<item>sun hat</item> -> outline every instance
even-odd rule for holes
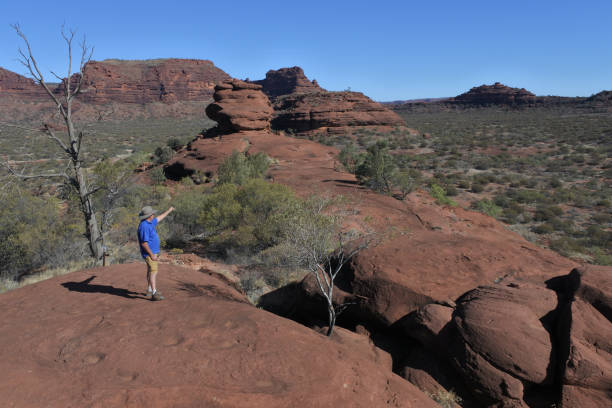
[[[152,215],[156,214],[158,212],[155,210],[153,210],[151,206],[144,206],[139,214],[139,216],[141,221],[144,220]]]

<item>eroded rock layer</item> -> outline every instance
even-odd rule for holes
[[[154,102],[161,102],[170,103],[178,101],[206,101],[212,97],[215,83],[230,78],[227,74],[215,66],[211,61],[205,60],[173,59],[161,59],[157,60],[115,60],[93,61],[88,64],[83,81],[83,92],[79,99],[84,102],[101,104],[111,102],[144,104]]]
[[[271,70],[266,73],[266,79],[255,81],[252,82],[263,86],[262,87],[263,92],[273,100],[277,97],[284,95],[298,93],[320,92],[325,90],[319,86],[316,80],[311,81],[306,77],[302,68],[296,66],[289,68],[282,68],[278,70]]]
[[[266,79],[253,82],[262,85],[264,91],[270,98],[273,104],[275,114],[271,124],[274,129],[287,131],[291,133],[349,133],[358,128],[378,128],[388,130],[393,127],[400,126],[405,126],[405,122],[397,114],[359,92],[331,92],[322,88],[314,81],[310,81],[299,66],[268,71]]]
[[[0,68],[0,97],[5,96],[13,96],[25,98],[36,98],[45,97],[46,95],[45,91],[31,79],[20,75],[2,68]]]

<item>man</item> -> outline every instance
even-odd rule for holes
[[[165,218],[168,214],[174,210],[174,207],[171,207],[166,211],[155,217],[156,211],[149,206],[144,206],[139,214],[140,222],[138,229],[138,238],[141,254],[147,265],[147,285],[148,283],[147,296],[151,295],[151,300],[157,301],[165,299],[157,289],[156,284],[156,275],[158,271],[158,256],[160,252],[160,241],[156,229],[156,225]]]

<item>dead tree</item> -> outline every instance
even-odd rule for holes
[[[97,260],[102,259],[104,251],[102,235],[97,220],[92,196],[97,191],[96,187],[89,183],[86,170],[83,162],[83,132],[75,129],[73,118],[73,103],[75,99],[81,92],[85,71],[93,53],[93,48],[88,47],[84,38],[80,45],[80,56],[79,71],[74,76],[72,72],[73,42],[76,32],[70,29],[67,33],[62,25],[61,36],[66,43],[68,55],[67,74],[64,78],[51,72],[61,83],[61,93],[56,94],[50,88],[34,56],[29,42],[19,25],[12,25],[14,29],[25,45],[25,50],[19,49],[20,61],[28,70],[32,78],[41,86],[52,101],[66,129],[59,134],[47,123],[43,123],[41,131],[60,148],[66,158],[67,166],[52,172],[45,172],[38,174],[29,174],[22,170],[15,169],[7,160],[4,164],[10,175],[23,179],[46,178],[57,178],[62,179],[68,184],[73,187],[78,194],[81,210],[86,226],[86,234],[93,257]]]

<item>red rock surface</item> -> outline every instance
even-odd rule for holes
[[[255,81],[252,82],[263,86],[262,87],[263,92],[273,100],[278,96],[297,93],[304,93],[326,91],[317,84],[316,80],[311,81],[306,77],[302,68],[295,66],[290,68],[282,68],[278,70],[271,70],[266,73],[266,79]]]
[[[144,281],[144,263],[136,263],[81,271],[28,286],[0,296],[3,318],[0,322],[0,399],[5,407],[288,407],[434,407],[438,406],[414,387],[368,356],[362,358],[351,340],[335,341],[295,323],[258,309],[249,304],[241,293],[214,277],[188,269],[167,265],[160,265],[159,285],[167,299],[152,303],[140,294]]]
[[[567,335],[567,342],[566,347],[568,355],[564,367],[562,398],[563,407],[595,407],[612,406],[612,268],[606,267],[589,266],[572,271],[574,297],[560,316],[566,324],[559,335]]]
[[[275,114],[272,124],[273,129],[289,131],[295,133],[350,133],[358,128],[377,128],[388,130],[396,126],[405,126],[405,122],[395,113],[359,92],[329,92],[322,88],[314,81],[309,80],[299,66],[268,71],[265,79],[252,82],[263,86],[263,90],[270,98],[274,107]]]
[[[206,113],[209,118],[218,122],[217,128],[219,134],[226,134],[243,131],[265,130],[269,129],[273,111],[272,107],[268,99],[261,90],[261,85],[249,83],[235,79],[231,79],[215,85],[214,102],[206,107]]]
[[[102,104],[111,102],[144,104],[154,102],[160,102],[171,103],[179,101],[208,101],[212,96],[215,83],[230,78],[227,74],[215,66],[211,61],[205,60],[171,59],[160,59],[158,60],[115,60],[93,61],[87,65],[83,85],[83,92],[79,98],[84,102],[89,103]]]
[[[45,91],[31,79],[20,75],[2,68],[0,68],[0,97],[9,96],[15,96],[25,98],[38,98],[45,97],[46,95]]]
[[[483,85],[473,88],[469,91],[454,98],[454,102],[463,104],[484,106],[489,105],[524,105],[535,104],[536,100],[536,96],[523,88],[512,88],[498,82],[492,85]]]
[[[273,128],[283,130],[289,130],[299,133],[304,132],[317,133],[346,133],[359,127],[378,127],[386,129],[397,126],[405,126],[405,122],[397,114],[359,92],[335,92],[319,91],[321,92],[298,93],[285,95],[276,99],[274,106],[276,114],[272,124]]]

